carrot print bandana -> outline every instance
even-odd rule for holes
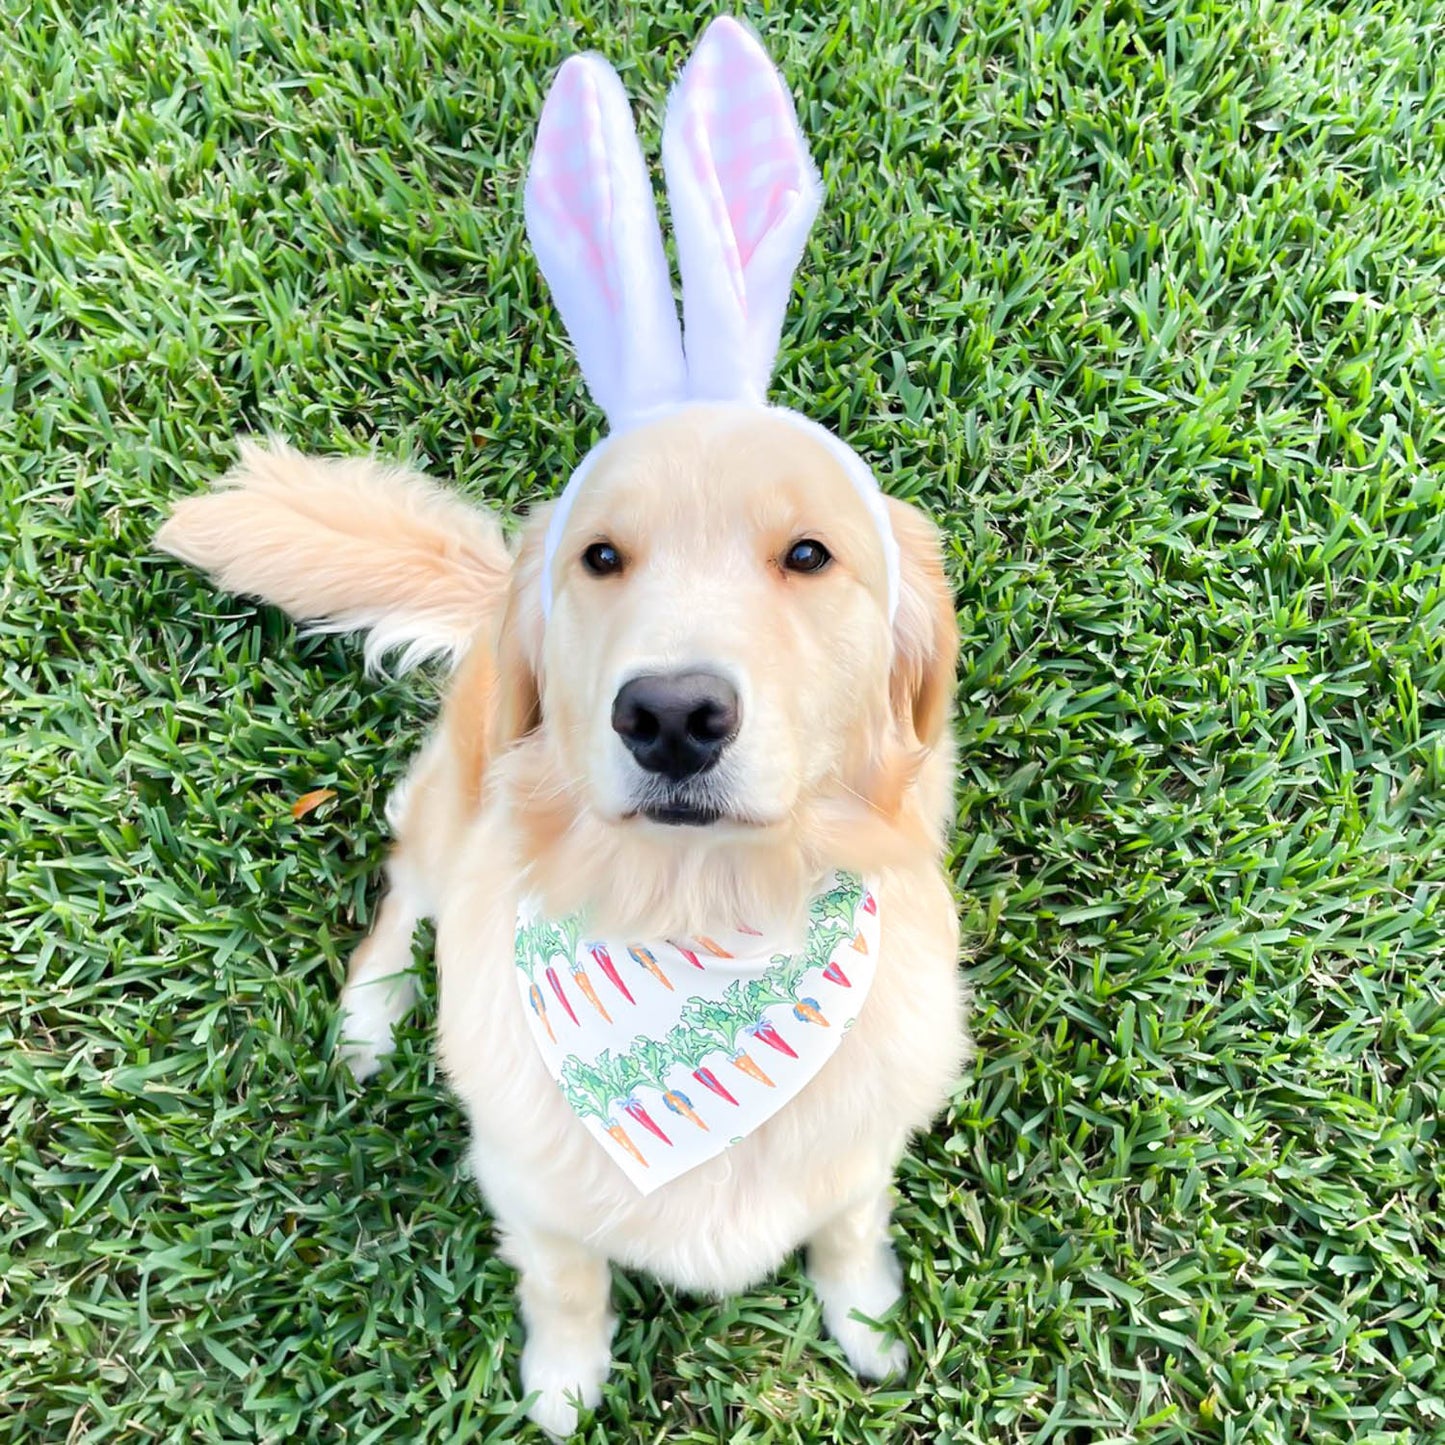
[[[553,922],[526,905],[519,911],[515,939],[516,976],[525,1016],[541,1056],[580,1120],[644,1195],[738,1144],[788,1103],[815,1077],[855,1022],[872,983],[879,942],[877,888],[854,874],[836,872],[809,899],[805,937],[771,942],[746,925],[713,936],[642,942],[591,936],[577,917]]]

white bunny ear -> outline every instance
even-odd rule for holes
[[[531,242],[575,348],[585,382],[615,431],[685,399],[685,371],[678,320],[651,185],[639,148],[626,95],[614,70],[600,56],[574,55],[560,68],[544,105],[525,193],[525,218]]]
[[[773,369],[794,272],[821,199],[821,187],[784,81],[755,35],[736,20],[722,16],[709,26],[682,74],[668,104],[663,135],[664,167],[682,277],[689,396],[694,398],[763,401]]]

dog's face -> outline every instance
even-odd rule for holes
[[[952,649],[932,636],[941,625],[951,638],[953,618],[946,594],[923,601],[921,629],[929,634],[923,647],[910,644],[909,630],[919,631],[920,597],[909,567],[923,526],[924,569],[937,574],[936,539],[913,510],[893,503],[906,562],[897,630],[889,625],[884,544],[863,501],[829,449],[804,431],[757,408],[697,407],[615,439],[598,458],[567,519],[554,564],[553,612],[536,644],[536,717],[569,784],[602,820],[616,824],[768,827],[784,822],[803,799],[828,789],[854,788],[896,734],[901,705],[912,736],[917,685],[899,685],[900,675],[928,668],[951,668]]]

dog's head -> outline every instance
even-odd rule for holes
[[[783,417],[751,406],[700,405],[613,439],[598,457],[561,530],[551,565],[552,606],[544,624],[541,598],[543,521],[535,524],[519,558],[501,646],[502,744],[533,734],[554,781],[601,822],[621,827],[779,828],[817,797],[857,797],[882,810],[897,807],[897,779],[943,732],[953,681],[956,632],[935,531],[920,512],[900,502],[887,503],[901,555],[898,605],[891,621],[884,541],[873,517],[832,451]]]
[[[572,57],[559,71],[544,108],[526,191],[527,228],[588,382],[615,430],[574,475],[550,521],[522,550],[502,644],[501,742],[531,734],[546,765],[535,793],[568,797],[608,828],[775,832],[821,796],[849,797],[895,812],[912,772],[941,735],[952,680],[954,621],[932,528],[908,506],[886,502],[862,459],[810,421],[764,405],[794,271],[823,193],[786,88],[755,35],[726,16],[710,24],[669,99],[662,154],[682,276],[685,345],[646,169],[619,78],[598,56]]]

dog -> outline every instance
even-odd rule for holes
[[[562,499],[535,511],[512,551],[495,518],[406,469],[367,460],[310,460],[280,443],[244,446],[238,466],[220,487],[179,503],[158,534],[159,548],[311,625],[368,634],[368,654],[443,655],[453,668],[439,721],[387,810],[395,836],[375,926],[351,958],[343,999],[343,1048],[356,1076],[368,1078],[413,999],[409,970],[415,924],[435,919],[439,1049],[447,1080],[466,1109],[471,1167],[518,1277],[530,1415],[555,1437],[596,1404],[611,1363],[610,1263],[638,1269],[689,1292],[741,1291],[776,1269],[801,1244],[826,1324],[860,1377],[897,1375],[906,1353],[878,1324],[902,1290],[888,1231],[890,1182],[910,1135],[927,1128],[957,1083],[969,1049],[956,912],[943,864],[955,771],[949,720],[958,636],[937,530],[917,507],[884,496],[857,456],[817,425],[762,402],[789,286],[817,198],[789,99],[752,32],[727,19],[714,21],[669,105],[664,141],[689,321],[683,353],[650,195],[616,77],[596,57],[576,57],[558,75],[538,137],[559,133],[563,150],[605,155],[606,207],[592,204],[574,176],[549,192],[559,134],[529,183],[529,227],[611,431],[574,474]],[[767,92],[793,164],[758,240],[734,235],[718,269],[707,249],[716,219],[686,222],[679,196],[709,152],[684,141],[730,119],[708,108]],[[600,1105],[579,1084],[579,1060],[560,1063],[560,1033],[623,1028],[653,1006],[668,1020],[712,1019],[723,994],[694,997],[713,969],[755,1001],[745,1034],[718,1035],[717,1052],[622,1080]],[[531,920],[585,919],[585,937],[523,970]],[[766,993],[775,971],[793,958],[792,992]],[[579,254],[598,258],[597,285],[578,288]],[[734,956],[758,939],[760,974]]]

